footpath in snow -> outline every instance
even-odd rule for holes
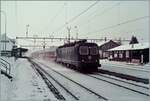
[[[30,63],[29,63],[27,59],[18,59],[14,64],[12,67],[12,71],[11,73],[13,77],[13,81],[12,82],[7,78],[1,75],[1,87],[5,87],[5,89],[1,90],[1,94],[3,97],[2,96],[1,101],[57,101],[57,100],[54,96],[49,90],[47,87],[47,86],[43,80],[38,73],[37,74],[33,68],[32,68]]]

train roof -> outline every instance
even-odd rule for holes
[[[63,45],[58,47],[59,48],[66,47],[75,46],[76,44],[87,43],[88,43],[86,39],[82,39],[84,40],[81,40],[73,42],[67,43]]]

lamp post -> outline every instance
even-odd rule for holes
[[[7,32],[6,31],[7,31],[7,15],[6,15],[6,12],[2,10],[0,10],[0,12],[4,14],[5,17],[5,41],[4,42],[5,42],[5,44],[4,44],[4,49],[6,51],[6,37],[7,35],[6,34]],[[0,42],[1,42],[1,38],[0,38]],[[0,55],[1,55],[1,51],[0,51]],[[0,33],[1,34],[1,33]],[[0,36],[1,36],[1,35]],[[1,49],[0,50],[1,50]]]

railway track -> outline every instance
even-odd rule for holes
[[[64,96],[61,94],[60,93],[57,88],[53,85],[49,79],[50,77],[53,81],[54,79],[54,83],[55,82],[61,87],[70,95],[73,96],[71,97],[75,99],[76,100],[80,100],[72,93],[64,86],[60,83],[48,73],[44,70],[37,64],[34,62],[29,60],[30,62],[30,64],[31,62],[37,72],[39,73],[47,85],[50,90],[54,95],[57,99],[62,100],[66,100]]]
[[[149,84],[149,79],[141,78],[129,75],[120,73],[118,73],[106,70],[101,69],[100,68],[98,72],[104,74],[106,74],[118,77],[124,79],[130,80],[143,83],[145,84]]]
[[[110,76],[106,74],[107,75],[103,74],[98,74],[100,73],[96,74],[97,75],[107,78],[111,79],[122,82],[124,83],[133,85],[139,87],[146,89],[149,89],[149,87],[148,87],[134,83],[125,81],[124,79],[115,78]]]
[[[35,67],[36,71],[40,74],[46,84],[50,90],[54,95],[57,99],[61,100],[65,100],[65,99],[61,93],[60,95],[60,91],[59,93],[58,89],[55,88],[55,87],[51,82],[44,74],[45,73],[41,73],[43,72],[41,71]]]
[[[101,95],[92,90],[81,84],[77,82],[66,76],[61,73],[58,72],[51,68],[50,68],[46,65],[42,63],[36,63],[31,60],[33,64],[34,63],[39,69],[40,67],[40,71],[41,70],[47,75],[51,75],[48,73],[42,68],[37,64],[39,64],[43,65],[43,66],[48,68],[49,69],[62,77],[63,77],[68,80],[75,84],[81,88],[82,88],[87,91],[91,94],[96,95],[94,96],[98,96],[96,97],[106,101],[109,100],[105,97],[104,97]],[[80,99],[75,99],[78,100]]]
[[[120,82],[126,83],[129,84],[133,86],[133,85],[137,87],[139,87],[143,89],[143,88],[146,89],[147,91],[148,92],[149,88],[144,86],[137,85],[132,83],[126,82],[125,81],[119,80],[118,79],[115,79],[110,77],[107,77],[102,75],[100,75],[99,77],[97,77],[93,75],[89,75],[88,73],[87,76],[97,79],[97,80],[100,80],[117,86],[123,88],[127,89],[127,90],[130,90],[130,91],[136,92],[136,93],[142,94],[142,95],[150,96],[150,95],[141,91],[125,86],[124,86],[118,83],[110,81],[110,79],[116,80]],[[105,78],[108,78],[108,79],[105,79]],[[101,78],[100,76],[102,76]],[[103,79],[102,77],[104,77]],[[109,80],[108,80],[109,79]]]
[[[113,92],[116,92],[116,90],[114,88],[116,88],[117,89],[117,91],[121,91],[121,92],[124,91],[123,94],[119,94],[119,95],[122,95],[120,97],[124,95],[127,97],[128,94],[132,94],[130,96],[132,98],[133,97],[132,101],[134,98],[135,94],[137,97],[135,97],[140,99],[146,99],[144,101],[147,101],[147,98],[149,98],[149,95],[147,94],[147,92],[145,93],[144,92],[141,92],[142,90],[141,91],[138,89],[137,91],[136,89],[132,89],[131,85],[136,87],[139,87],[143,89],[149,90],[148,86],[143,86],[143,84],[142,85],[140,85],[141,83],[138,83],[136,84],[135,82],[132,81],[131,82],[125,81],[126,82],[122,81],[123,79],[119,78],[119,80],[117,80],[118,78],[115,77],[115,79],[112,79],[118,81],[118,82],[126,83],[126,84],[131,84],[128,86],[127,87],[126,86],[124,87],[124,85],[120,85],[120,83],[115,83],[119,85],[114,85],[113,83],[115,82],[111,82],[111,81],[108,80],[105,81],[105,79],[104,80],[99,80],[98,78],[100,77],[105,77],[106,75],[104,76],[104,74],[100,74],[99,72],[98,75],[97,74],[83,74],[73,71],[66,68],[62,68],[61,66],[59,67],[59,66],[58,67],[56,66],[57,68],[56,69],[53,66],[55,66],[55,64],[52,64],[51,63],[48,65],[47,64],[44,64],[44,62],[35,61],[38,65],[45,69],[43,70],[50,71],[50,74],[52,74],[55,75],[56,72],[56,75],[59,75],[59,76],[56,76],[56,78],[60,78],[60,81],[62,79],[63,76],[64,78],[67,77],[66,79],[69,77],[69,79],[70,79],[80,84],[80,85],[84,86],[92,91],[96,92],[97,94],[102,94],[102,95],[105,95],[105,93],[103,93],[103,88],[101,89],[99,86],[96,90],[95,87],[93,87],[94,85],[99,85],[100,84],[101,85],[101,83],[103,84],[104,83],[104,85],[109,85],[108,88],[106,88],[106,92],[108,88],[110,88],[112,86],[114,87],[112,89],[114,89],[114,90],[112,90],[112,94]],[[108,98],[106,99],[107,101],[108,99],[112,99],[113,98],[114,99],[114,97],[113,96],[115,96],[116,99],[118,95],[116,97],[116,94],[114,93],[114,95],[112,96],[112,95],[110,96],[110,95],[107,95],[107,97],[104,98]],[[84,82],[81,81],[82,79],[81,80],[80,79],[77,79],[78,77],[85,78],[85,81]],[[91,76],[99,76],[99,77],[96,77],[97,78],[89,77],[88,75],[91,75]],[[94,84],[94,85],[91,83],[90,82],[93,82],[93,83],[96,82],[96,84]],[[72,82],[72,81],[70,82],[70,80],[69,80],[69,86],[71,82],[74,83],[74,82]],[[84,83],[84,82],[88,82],[87,85],[86,85],[86,83]],[[62,72],[59,72],[58,70],[62,71]],[[112,77],[110,77],[110,78],[108,77],[110,80]],[[73,73],[73,75],[69,75]],[[70,86],[72,90],[72,86]],[[102,99],[101,97],[98,98]],[[101,90],[98,90],[100,88]],[[127,94],[127,92],[130,92]],[[107,76],[109,76],[108,74]],[[111,83],[109,83],[110,81]],[[91,86],[90,84],[92,84]],[[81,89],[81,87],[79,89]],[[128,87],[130,87],[129,89]],[[85,96],[86,94],[84,94]],[[60,68],[60,69],[57,69]],[[67,74],[70,73],[70,74]],[[103,76],[100,76],[103,75]],[[109,81],[109,82],[106,81]],[[78,88],[75,88],[78,89]],[[93,95],[93,92],[92,95]],[[75,94],[75,95],[78,96]],[[97,95],[96,96],[98,97]],[[79,99],[80,99],[80,96]],[[69,72],[67,73],[67,72]],[[62,75],[64,75],[62,76]],[[66,76],[64,77],[64,76]],[[62,81],[62,82],[64,82]],[[91,81],[89,82],[89,81]],[[98,84],[98,83],[100,83]],[[85,88],[84,88],[86,90]],[[92,96],[90,95],[90,96]],[[132,95],[134,95],[132,96]],[[102,97],[104,97],[102,96]],[[103,99],[103,100],[105,100]],[[92,100],[92,101],[94,101]],[[100,101],[102,101],[100,100]],[[55,77],[55,76],[54,76]],[[92,78],[93,78],[93,79]],[[120,80],[121,79],[121,80]],[[67,82],[68,82],[68,81]],[[76,84],[76,83],[75,83]],[[135,84],[134,83],[135,83]],[[76,85],[77,86],[77,85]],[[86,86],[85,85],[86,85]],[[93,85],[93,86],[92,85]],[[116,87],[115,87],[116,86]],[[122,87],[123,86],[123,87]],[[82,87],[83,88],[83,87]],[[121,89],[120,89],[121,88]],[[76,92],[76,91],[75,91]],[[85,91],[84,91],[85,92]],[[89,91],[88,91],[89,92]],[[102,92],[101,91],[102,91]],[[105,91],[104,91],[105,92]],[[111,92],[111,91],[110,91]],[[86,92],[87,93],[87,92]],[[91,93],[91,92],[90,92]],[[95,94],[94,94],[95,95]],[[112,96],[112,97],[111,97]],[[139,101],[140,101],[140,100]]]

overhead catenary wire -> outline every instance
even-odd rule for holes
[[[97,1],[91,5],[80,13],[76,16],[69,20],[67,23],[70,23],[77,19],[79,17],[90,9],[96,5],[99,1]]]
[[[107,12],[111,10],[114,10],[112,9],[116,7],[121,4],[119,3],[121,2],[119,2],[115,4],[110,7],[105,9],[101,12],[98,14],[96,11],[96,15],[93,15],[94,11],[91,15],[93,16],[91,17],[90,18],[90,19],[89,18],[88,21],[90,21],[91,22],[95,20],[90,20],[91,19],[94,19],[93,18],[98,16],[99,17],[106,13]],[[86,22],[81,24],[80,25],[81,28],[83,26],[88,23]]]
[[[117,24],[113,25],[100,29],[90,32],[91,33],[95,33],[103,31],[109,29],[113,28],[126,24],[134,22],[140,20],[147,18],[149,18],[150,16],[143,16],[141,17],[140,17],[133,19],[122,22]],[[87,33],[86,32],[86,34],[87,34]],[[88,32],[88,34],[89,34],[89,33]]]
[[[64,3],[57,12],[51,19],[50,21],[49,19],[47,26],[46,25],[44,29],[43,27],[43,30],[47,30],[49,26],[49,22],[51,25],[52,27],[52,25],[59,15],[64,9],[65,3]]]
[[[100,0],[98,0],[89,6],[84,10],[77,15],[72,18],[68,21],[67,20],[67,24],[68,24],[74,21],[78,18],[85,13],[90,9],[96,5]],[[64,24],[54,31],[59,31],[60,30],[66,26],[66,23]]]

